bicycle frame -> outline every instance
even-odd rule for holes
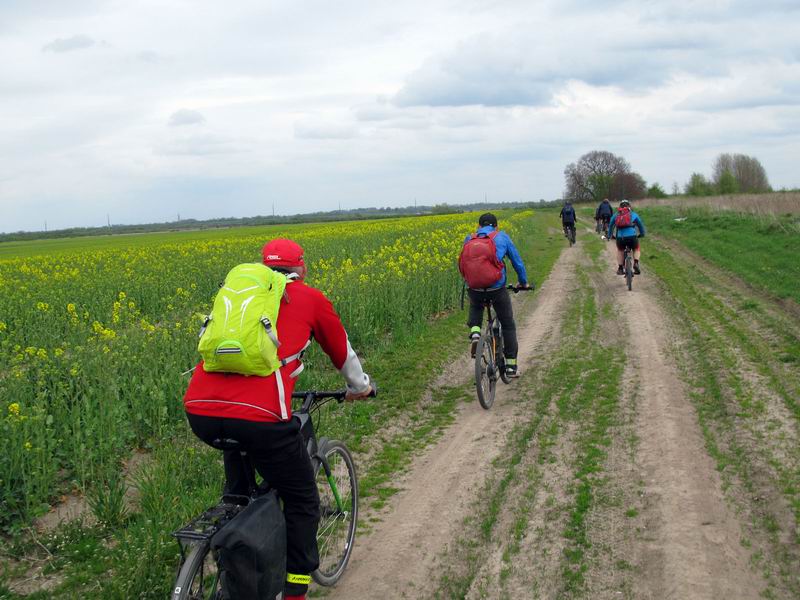
[[[240,452],[244,461],[251,493],[247,496],[229,494],[223,495],[221,502],[205,511],[186,525],[172,534],[178,540],[182,563],[185,558],[184,543],[203,541],[207,542],[232,519],[253,499],[269,491],[269,485],[257,485],[255,479],[255,470],[252,464],[252,460],[245,450]],[[292,398],[303,398],[302,406],[293,414],[300,420],[300,428],[310,459],[317,458],[325,471],[326,478],[332,490],[339,511],[343,511],[344,507],[327,459],[319,450],[320,445],[317,441],[312,414],[331,400],[344,401],[345,391],[335,392],[293,392]]]

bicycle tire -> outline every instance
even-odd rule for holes
[[[495,361],[497,372],[504,384],[508,384],[512,381],[506,374],[506,369],[502,331],[501,326],[495,333],[496,344]]]
[[[315,582],[322,586],[332,586],[341,578],[351,556],[355,537],[358,515],[358,482],[354,463],[350,452],[342,442],[330,439],[318,450],[328,462],[345,510],[339,510],[333,491],[320,460],[314,458],[314,471],[320,498],[320,522],[318,528],[317,537],[320,559],[320,567],[311,574]]]
[[[576,242],[576,231],[574,226],[570,230],[570,246],[574,245]]]
[[[172,590],[171,600],[217,600],[219,593],[219,582],[217,562],[210,550],[210,543],[206,541],[193,543],[181,567]],[[206,562],[210,567],[208,575],[212,577],[209,589],[205,589],[207,577],[204,573]]]
[[[489,410],[493,404],[495,395],[496,383],[496,377],[493,377],[491,373],[496,367],[494,349],[491,343],[487,343],[491,338],[491,333],[484,333],[480,337],[476,351],[475,362],[475,378],[477,395],[480,404],[484,409]]]
[[[625,262],[625,272],[627,287],[630,292],[632,289],[632,284],[633,274],[632,263],[630,255],[627,255]]]

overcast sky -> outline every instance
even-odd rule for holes
[[[283,214],[354,207],[467,202],[554,199],[563,193],[563,168],[589,150],[602,149],[623,155],[648,183],[659,182],[667,190],[686,181],[694,170],[710,174],[712,161],[720,152],[740,152],[759,157],[774,188],[800,186],[800,0],[618,0],[487,1],[405,0],[401,2],[249,0],[0,0],[0,231],[50,229],[120,223],[265,214]]]

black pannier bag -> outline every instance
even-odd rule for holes
[[[224,600],[272,600],[283,591],[286,574],[286,528],[284,516],[274,490],[254,500],[216,534],[211,539],[212,550],[218,553],[221,595]]]

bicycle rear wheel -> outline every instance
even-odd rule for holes
[[[625,260],[625,272],[627,287],[630,292],[632,289],[632,282],[633,276],[632,261],[630,255],[628,254]]]
[[[172,600],[217,600],[219,591],[219,569],[215,558],[210,549],[210,545],[208,541],[193,543],[176,579],[172,592]]]
[[[497,376],[496,375],[496,357],[493,336],[489,333],[485,332],[480,338],[477,347],[475,359],[475,378],[477,395],[480,404],[484,409],[489,410],[494,402]]]
[[[327,586],[334,585],[343,574],[352,552],[358,515],[358,483],[353,459],[344,444],[339,441],[328,441],[318,450],[326,459],[330,468],[330,478],[319,458],[314,460],[315,475],[320,499],[320,508],[321,516],[317,534],[320,563],[319,568],[312,573],[313,580],[320,585]]]

